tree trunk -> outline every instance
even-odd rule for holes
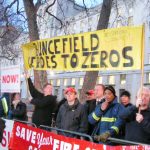
[[[33,0],[23,0],[24,4],[25,11],[27,16],[28,27],[29,31],[29,35],[30,41],[39,40],[39,36],[37,22],[37,13],[36,8],[33,2]],[[46,71],[38,71],[34,70],[34,83],[36,88],[40,90],[41,90],[43,86],[47,81],[47,76]]]
[[[85,75],[84,80],[83,86],[80,94],[80,101],[83,102],[87,99],[86,98],[85,92],[90,89],[94,89],[94,88],[96,84],[97,79],[99,71],[87,71]],[[108,27],[109,19],[111,11],[112,4],[112,0],[103,0],[102,8],[100,13],[100,17],[98,22],[97,29],[98,30],[106,29]]]

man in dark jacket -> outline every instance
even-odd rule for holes
[[[77,93],[75,89],[71,87],[66,89],[66,95],[67,101],[63,104],[62,104],[59,110],[56,121],[56,127],[59,127],[57,128],[73,131],[83,133],[87,133],[88,128],[88,124],[87,113],[85,106],[81,104],[80,103],[77,99]],[[60,133],[66,136],[73,137],[75,137],[75,135],[66,133]]]
[[[44,125],[49,126],[51,125],[52,117],[52,113],[54,113],[57,106],[56,96],[53,96],[52,93],[52,85],[48,83],[43,87],[43,93],[39,92],[34,86],[31,80],[27,74],[26,75],[27,79],[28,77],[28,81],[29,89],[31,96],[34,98],[30,100],[31,104],[35,105],[35,109],[32,117],[32,122],[36,124],[37,126]]]
[[[127,91],[123,91],[120,96],[121,102],[121,104],[125,107],[131,106],[132,104],[130,102],[130,98],[131,96],[129,92]]]
[[[131,95],[130,92],[126,91],[123,91],[120,96],[121,104],[126,108],[130,106],[132,106],[132,104],[130,103],[130,99]],[[125,123],[120,130],[121,135],[120,138],[124,139],[125,137],[125,125],[126,127]],[[128,122],[128,120],[125,121]]]
[[[101,103],[101,101],[104,97],[104,92],[105,86],[102,84],[98,84],[95,86],[94,93],[93,92],[93,90],[91,94],[95,94],[94,95],[94,98],[89,100],[87,98],[87,105],[88,103],[87,107],[88,106],[87,110],[88,108],[88,114],[89,114],[94,111],[95,108],[97,104]],[[91,90],[89,91],[86,93],[91,92]]]
[[[96,85],[94,90],[90,90],[85,93],[88,95],[86,102],[88,115],[92,113],[94,110],[97,104],[98,106],[99,102],[100,104],[101,102],[104,97],[104,92],[105,86],[102,84],[98,84]],[[97,125],[98,124],[90,124],[89,122],[88,133],[90,135],[92,134],[94,129]]]
[[[130,105],[132,106],[127,107],[120,115],[121,118],[129,121],[126,122],[125,139],[127,140],[137,142],[148,144],[150,144],[150,110],[149,106],[150,100],[150,92],[149,88],[145,87],[144,87],[138,91],[137,99],[136,102],[136,106]]]

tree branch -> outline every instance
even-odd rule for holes
[[[56,0],[54,0],[52,4],[51,4],[47,7],[46,8],[45,12],[46,12],[51,16],[55,18],[59,23],[60,21],[60,28],[58,29],[62,29],[63,25],[62,21],[50,12],[49,9],[51,7],[55,4]]]

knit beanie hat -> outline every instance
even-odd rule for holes
[[[131,95],[130,94],[128,91],[123,91],[120,96],[120,97],[125,96],[126,96],[130,98]]]
[[[115,97],[116,95],[116,93],[114,88],[112,87],[114,86],[108,86],[104,89],[104,93],[107,89],[108,90],[112,92]]]

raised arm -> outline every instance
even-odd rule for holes
[[[28,78],[28,82],[29,88],[30,93],[33,98],[39,98],[44,96],[43,93],[39,92],[34,86],[32,82],[31,78]]]
[[[28,85],[30,93],[33,98],[37,98],[45,96],[42,94],[44,93],[39,92],[35,87],[33,84],[31,79],[29,75],[27,70],[25,70],[24,75],[28,82]]]

